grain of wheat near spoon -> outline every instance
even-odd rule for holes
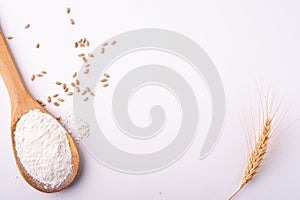
[[[72,162],[73,168],[71,173],[62,184],[54,188],[47,188],[45,184],[39,182],[32,178],[26,171],[19,159],[17,153],[15,146],[14,136],[14,132],[16,128],[16,125],[20,117],[31,110],[38,109],[42,112],[48,114],[47,110],[43,107],[30,95],[28,91],[24,85],[21,77],[18,71],[17,67],[10,51],[0,27],[0,74],[2,77],[7,88],[10,97],[11,105],[11,134],[13,150],[14,155],[17,166],[23,178],[33,187],[40,191],[48,193],[57,192],[62,190],[69,186],[73,182],[76,177],[78,173],[79,166],[80,160],[77,148],[72,138],[68,132],[67,137],[69,144],[72,156]]]

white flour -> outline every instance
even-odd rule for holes
[[[61,120],[60,121],[67,131],[72,134],[73,138],[75,138],[76,142],[79,144],[81,140],[85,137],[88,137],[90,133],[90,128],[89,124],[85,121],[76,117],[72,114],[70,113],[66,113],[66,114],[61,116]]]
[[[22,116],[18,122],[14,133],[14,137],[17,154],[23,166],[30,175],[36,180],[46,185],[46,187],[54,188],[60,185],[68,176],[72,171],[72,156],[70,148],[65,129],[51,116],[48,114],[43,113],[37,109],[36,110],[32,110]]]

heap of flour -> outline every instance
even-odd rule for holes
[[[72,155],[66,131],[60,124],[59,122],[50,115],[44,113],[37,109],[30,111],[22,116],[18,122],[14,134],[15,146],[18,158],[29,175],[34,179],[44,184],[48,188],[53,188],[57,187],[63,183],[72,171]]]
[[[68,112],[61,116],[60,122],[72,136],[78,144],[86,137],[88,137],[90,133],[90,127],[88,123],[82,119],[78,117],[77,117],[72,113],[70,113]]]

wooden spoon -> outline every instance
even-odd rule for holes
[[[73,182],[76,177],[78,173],[80,161],[78,151],[74,142],[72,138],[68,132],[67,135],[72,155],[72,163],[73,167],[72,172],[66,179],[62,184],[55,188],[49,188],[45,187],[46,185],[32,178],[32,176],[28,174],[19,159],[16,151],[14,137],[14,132],[16,128],[16,125],[21,116],[25,114],[31,110],[38,109],[44,113],[52,115],[32,97],[29,93],[24,85],[13,58],[2,32],[0,28],[0,74],[4,81],[9,93],[11,104],[11,134],[13,150],[16,163],[19,170],[23,178],[33,187],[40,191],[48,193],[57,192],[62,190],[69,186]]]

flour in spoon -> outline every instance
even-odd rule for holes
[[[50,115],[42,112],[38,109],[30,111],[22,116],[18,122],[14,134],[15,146],[18,158],[29,175],[34,179],[44,184],[46,188],[53,188],[57,187],[63,183],[72,171],[72,155],[66,131],[59,123],[59,122]]]

